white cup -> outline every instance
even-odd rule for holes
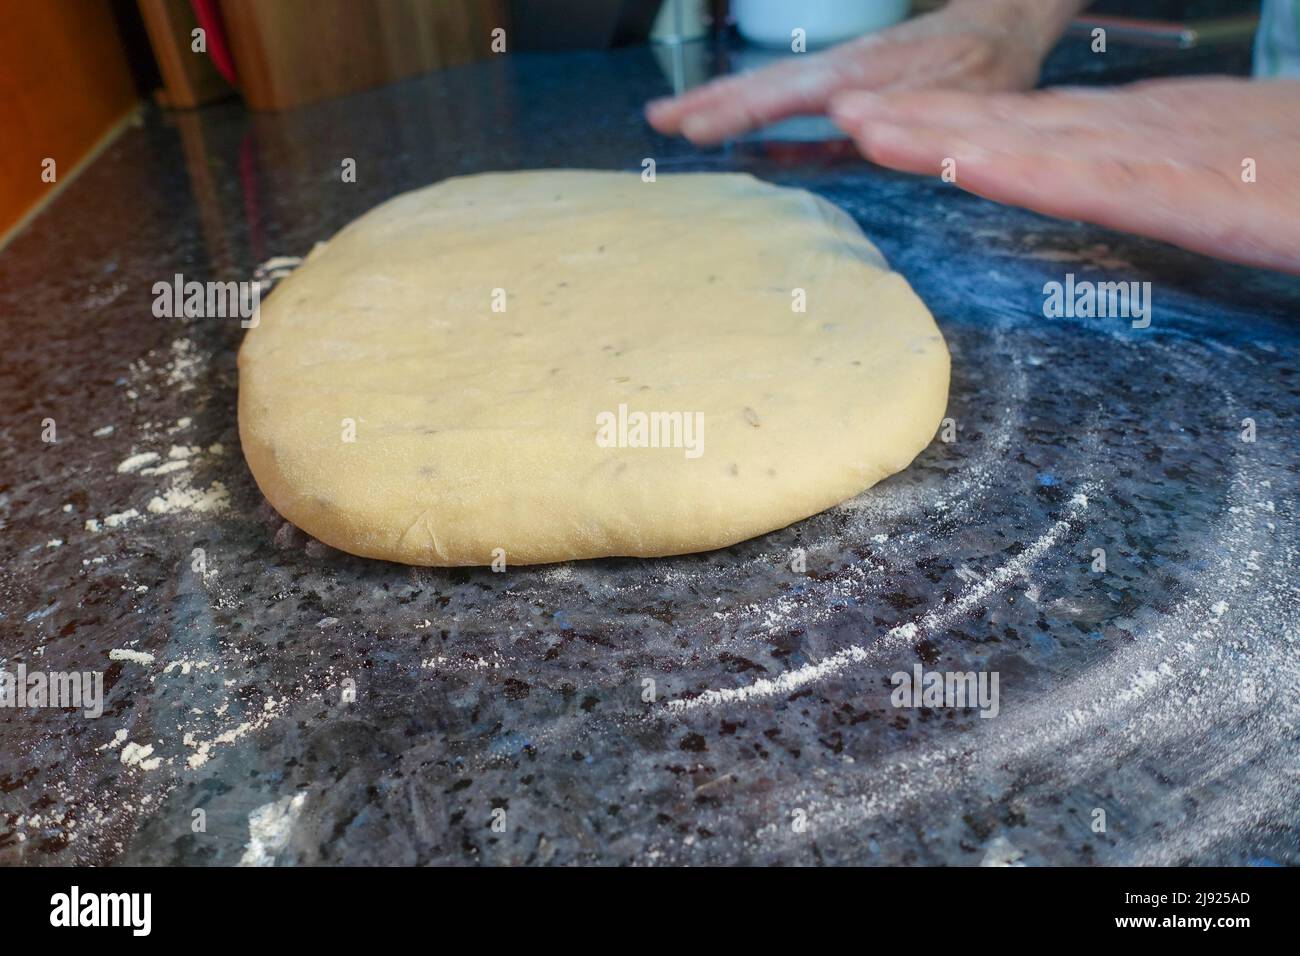
[[[795,28],[803,29],[807,48],[831,45],[896,24],[907,16],[911,0],[802,0],[796,3],[789,0],[732,0],[732,12],[741,35],[750,42],[766,46],[790,48]]]

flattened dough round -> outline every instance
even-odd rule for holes
[[[501,549],[508,565],[605,556],[659,556],[717,548],[774,530],[843,501],[907,466],[932,438],[947,405],[949,354],[929,311],[841,210],[808,192],[777,187],[742,174],[678,174],[644,183],[639,174],[565,170],[468,176],[400,195],[357,219],[318,249],[270,295],[240,351],[239,425],[244,454],[263,493],[284,517],[323,542],[355,554],[419,565],[486,565]],[[684,447],[635,447],[637,412],[703,415],[699,455]],[[686,445],[689,435],[664,429],[663,438]],[[623,405],[628,429],[608,427]]]

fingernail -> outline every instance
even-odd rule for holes
[[[681,124],[681,135],[690,140],[705,139],[709,137],[711,130],[711,124],[707,118],[699,115],[688,116]]]

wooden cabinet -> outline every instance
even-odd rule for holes
[[[0,151],[0,245],[8,232],[34,212],[60,186],[71,180],[80,164],[113,136],[137,104],[137,95],[108,0],[61,0],[57,2],[2,1],[3,19],[0,23],[0,133],[5,145]],[[54,181],[42,179],[44,161],[54,160]]]
[[[505,4],[497,0],[234,0],[223,0],[221,7],[241,89],[248,104],[254,109],[275,110],[349,93],[489,54],[492,29],[505,26]]]

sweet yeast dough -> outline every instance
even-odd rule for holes
[[[245,456],[262,492],[284,517],[328,545],[356,554],[419,565],[527,564],[604,556],[661,556],[722,547],[787,525],[847,499],[907,466],[932,438],[946,408],[949,354],[928,310],[840,209],[805,191],[776,187],[742,174],[677,174],[646,183],[637,172],[543,171],[468,176],[400,195],[360,217],[315,251],[269,298],[240,350],[239,426]]]

